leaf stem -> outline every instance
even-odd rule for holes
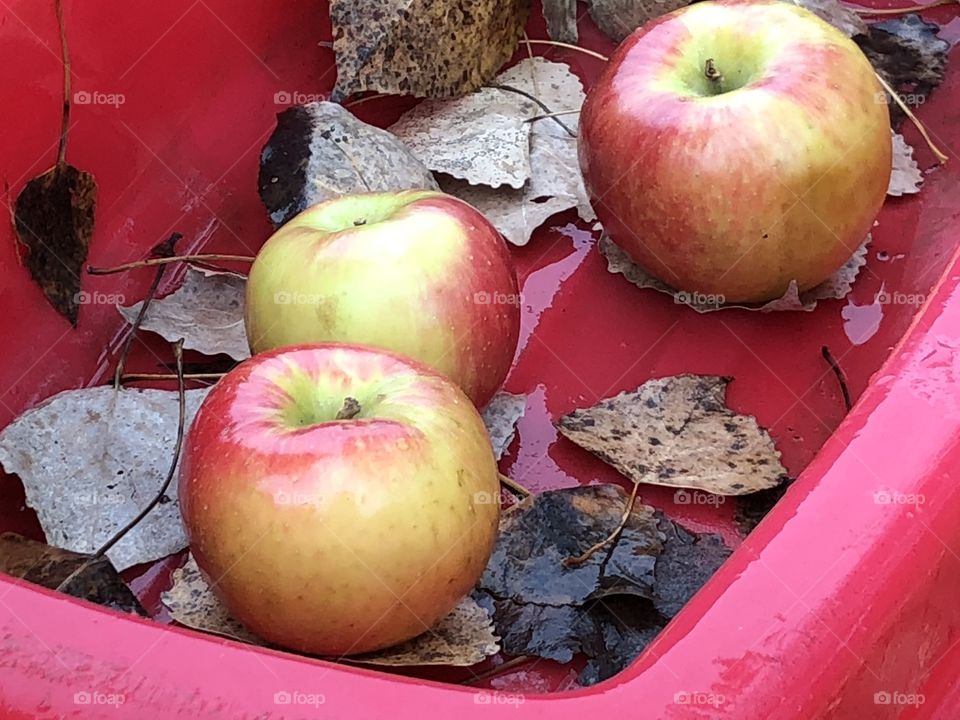
[[[131,373],[127,374],[123,374],[120,379],[121,383],[144,381],[158,381],[177,380],[179,376],[177,374],[157,373]],[[226,373],[187,373],[182,376],[185,381],[196,380],[218,380],[225,376]]]
[[[852,408],[852,402],[850,393],[845,374],[837,361],[833,356],[828,347],[824,345],[821,350],[821,354],[826,361],[837,378],[842,394],[846,410],[849,412]]]
[[[602,549],[609,544],[616,542],[626,525],[633,510],[638,492],[639,483],[634,482],[632,490],[620,521],[615,529],[603,540],[597,543],[580,555],[566,558],[563,562],[564,566],[569,568],[578,567],[586,562],[598,551]]]
[[[532,495],[531,491],[519,483],[513,480],[505,475],[498,473],[499,480],[502,485],[521,498],[521,500]]]
[[[62,0],[55,0],[55,7],[59,29],[64,77],[64,91],[62,113],[62,121],[57,160],[57,166],[62,168],[66,163],[65,158],[67,145],[71,106],[71,67],[65,23],[63,13]]]
[[[553,111],[545,104],[534,95],[523,90],[507,85],[496,84],[489,86],[495,89],[511,92],[524,96],[536,104],[552,117]],[[576,133],[565,124],[554,117],[554,121],[572,137],[576,138]]]
[[[915,126],[932,152],[940,163],[944,165],[949,158],[933,143],[925,127],[898,95],[895,91],[879,73],[875,73],[878,80],[885,90],[893,99],[896,103]]]
[[[957,0],[935,0],[929,3],[899,8],[893,8],[875,9],[861,6],[847,5],[847,7],[855,13],[860,15],[877,16],[885,15],[887,16],[921,12],[933,8],[957,3]]]
[[[498,675],[533,660],[531,656],[522,655],[507,660],[500,664],[487,670],[462,681],[461,684],[470,685]]]
[[[568,43],[556,41],[546,40],[531,39],[527,41],[531,44],[546,45],[564,48],[574,50],[606,62],[609,58],[597,52]]]
[[[256,259],[250,256],[223,254],[198,254],[194,255],[175,256],[142,260],[111,267],[99,267],[87,266],[87,272],[92,275],[108,275],[146,267],[178,262],[193,262],[216,261],[242,262],[251,263]]]

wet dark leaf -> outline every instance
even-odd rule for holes
[[[361,192],[383,192],[410,189],[439,189],[431,172],[392,134],[362,122],[339,105],[326,101],[291,108],[278,115],[276,129],[262,152],[259,179],[260,194],[275,227],[279,227],[311,205],[345,194]]]
[[[936,36],[940,26],[925,21],[916,13],[869,25],[867,35],[854,38],[877,70],[898,93],[908,106],[914,106],[924,103],[931,91],[939,85],[945,72],[950,43]],[[905,117],[901,109],[890,100],[891,122],[894,128],[899,127]]]
[[[94,225],[97,188],[93,176],[66,164],[59,164],[50,170],[30,180],[17,197],[14,212],[15,227],[19,241],[27,250],[24,262],[35,282],[39,285],[50,304],[76,328],[78,317],[81,270],[86,260]]]
[[[14,533],[5,533],[0,536],[0,572],[28,581],[49,589],[56,589],[72,573],[82,566],[91,556],[57,548],[24,537]],[[128,586],[122,581],[116,570],[107,558],[100,558],[70,581],[64,590],[69,595],[123,612],[148,616]]]
[[[606,538],[619,522],[629,497],[619,486],[599,485],[543,493],[527,500],[504,517],[496,549],[473,597],[492,613],[505,654],[538,656],[564,663],[581,654],[589,659],[580,681],[587,685],[610,677],[626,667],[649,644],[682,602],[690,598],[729,553],[717,536],[691,534],[638,502],[617,542],[597,552],[581,566],[565,567],[563,560]]]
[[[577,0],[543,0],[542,5],[543,14],[546,21],[548,34],[554,40],[574,44],[578,42],[577,18]]]
[[[792,481],[788,481],[779,486],[750,495],[737,498],[734,514],[734,519],[743,536],[748,535],[773,508],[779,500],[783,497]]]
[[[490,80],[516,49],[529,13],[529,0],[332,0],[330,7],[338,76],[333,98],[339,100],[361,91],[371,91],[420,97],[450,98],[475,90]]]

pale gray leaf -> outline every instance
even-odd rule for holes
[[[887,194],[891,196],[900,196],[919,192],[924,179],[917,163],[913,156],[913,148],[905,140],[901,134],[893,133],[892,137],[893,151],[892,155],[893,161],[893,166],[888,188]]]
[[[491,400],[482,412],[482,418],[489,434],[496,458],[499,460],[507,450],[515,434],[517,421],[524,415],[526,404],[526,396],[521,394],[512,394],[501,390]]]
[[[575,44],[578,42],[577,13],[577,0],[542,0],[542,10],[547,26],[547,31],[550,38],[557,41]]]

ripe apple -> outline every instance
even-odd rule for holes
[[[246,329],[253,354],[293,343],[349,342],[387,349],[420,361],[453,379],[479,408],[486,404],[505,379],[517,347],[520,321],[519,293],[511,256],[500,234],[480,212],[459,199],[432,190],[343,196],[311,207],[279,229],[260,250],[249,276],[246,299]]]
[[[414,637],[448,613],[475,584],[490,557],[498,527],[498,473],[483,421],[469,399],[450,380],[410,359],[370,348],[332,344],[291,347],[263,353],[239,365],[215,385],[203,402],[188,435],[179,476],[179,497],[185,526],[196,561],[230,614],[259,636],[278,645],[310,654],[341,655],[377,650]]]
[[[849,258],[865,238],[885,197],[891,170],[891,138],[886,98],[868,60],[849,38],[808,11],[779,0],[700,2],[650,21],[622,43],[587,96],[579,128],[579,159],[593,206],[611,239],[645,270],[678,290],[722,297],[727,302],[760,302],[781,296],[794,279],[802,291],[823,282]]]

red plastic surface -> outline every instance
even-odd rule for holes
[[[570,214],[559,216],[524,249],[515,250],[525,302],[520,354],[506,389],[531,396],[503,471],[535,490],[623,479],[592,456],[556,436],[551,419],[654,377],[684,372],[732,375],[729,403],[770,429],[792,474],[801,474],[783,501],[634,665],[607,683],[568,692],[576,671],[539,662],[485,681],[486,693],[241,646],[152,621],[133,620],[0,577],[0,713],[5,717],[132,717],[571,718],[592,717],[671,718],[954,718],[960,710],[956,682],[960,628],[960,496],[953,469],[959,465],[960,261],[955,254],[960,164],[960,72],[955,70],[919,111],[935,139],[956,159],[928,174],[922,195],[887,202],[876,227],[868,265],[848,300],[824,303],[813,313],[762,315],[735,311],[703,316],[608,274],[589,231]],[[125,7],[99,0],[65,2],[76,90],[97,100],[75,107],[67,160],[97,176],[101,198],[90,263],[101,265],[136,259],[175,229],[186,235],[180,247],[253,253],[271,232],[255,190],[258,155],[287,96],[321,95],[333,85],[332,55],[316,42],[330,37],[322,4],[175,0]],[[56,391],[103,381],[124,327],[108,301],[83,307],[77,331],[51,310],[19,264],[9,224],[0,229],[0,338],[0,425]],[[61,73],[53,3],[7,0],[0,8],[0,84],[5,102],[0,147],[0,173],[14,197],[28,178],[53,164],[59,123]],[[675,505],[672,492],[643,487],[643,499],[695,529],[716,531],[737,545],[731,505]],[[0,480],[0,529],[40,534],[16,477]],[[140,299],[152,274],[145,271],[82,281],[87,292]],[[162,623],[157,596],[175,559],[129,574],[134,587]],[[845,370],[858,405],[846,418],[835,378],[819,353],[826,344]],[[357,106],[361,118],[386,126],[410,101],[387,99]],[[155,370],[170,357],[164,342],[149,341],[139,348],[130,369]],[[546,56],[568,61],[588,84],[600,61],[552,48]],[[879,305],[872,301],[879,290],[926,297],[925,305]],[[613,47],[584,19],[582,43],[605,53]],[[925,169],[934,161],[910,126],[904,132]],[[456,681],[471,673],[436,671],[422,675]],[[883,503],[877,493],[923,501]],[[929,16],[945,24],[953,13],[944,7]],[[541,20],[531,21],[530,36],[545,37]],[[299,704],[277,704],[276,693],[286,693]],[[875,703],[875,693],[888,693],[892,703]]]

